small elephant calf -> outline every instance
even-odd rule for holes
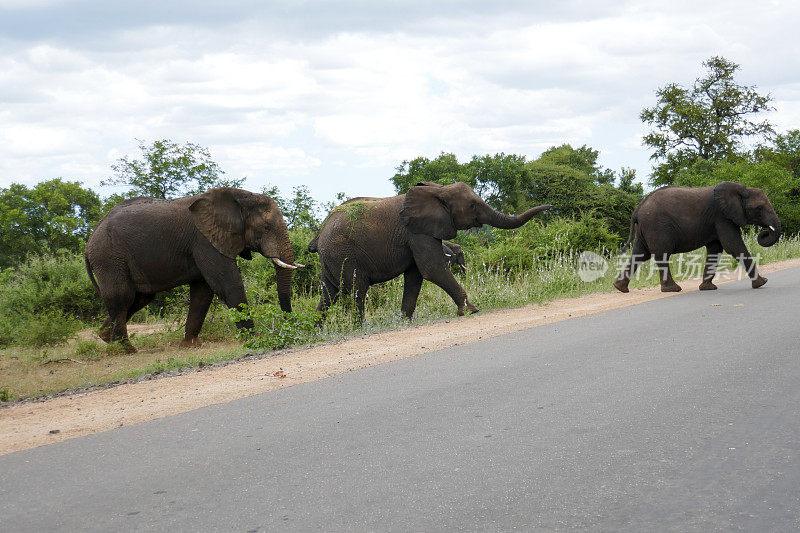
[[[455,266],[462,272],[466,270],[465,255],[461,246],[455,243],[448,241],[442,241],[443,251],[445,256],[445,260],[448,265],[452,267]]]

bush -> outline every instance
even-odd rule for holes
[[[590,216],[585,216],[579,219],[557,218],[546,224],[540,221],[532,221],[518,229],[510,231],[496,231],[496,242],[484,247],[475,247],[470,250],[468,256],[475,258],[470,262],[510,271],[534,270],[538,263],[560,257],[576,255],[585,250],[600,251],[614,249],[619,245],[620,237],[609,229],[604,222]]]
[[[245,305],[242,310],[230,309],[231,319],[235,321],[251,319],[255,322],[255,332],[240,330],[236,337],[243,341],[244,346],[251,349],[275,349],[298,344],[304,340],[312,338],[315,331],[315,325],[319,319],[319,314],[315,312],[308,312],[296,311],[292,313],[284,313],[277,307],[273,305]]]
[[[19,314],[11,318],[5,317],[0,317],[0,342],[5,340],[5,344],[13,344],[39,346],[53,345],[64,342],[70,338],[84,326],[81,321],[57,309],[47,308],[36,314]]]
[[[82,320],[96,319],[102,312],[102,303],[86,273],[82,253],[65,253],[58,255],[31,256],[12,271],[6,270],[0,276],[2,283],[2,297],[0,301],[0,344],[22,344],[45,345],[64,341],[82,327]]]
[[[83,255],[79,253],[64,253],[56,255],[29,256],[27,260],[19,265],[11,274],[4,275],[3,297],[0,301],[0,315],[7,315],[17,313],[27,313],[36,314],[46,309],[58,309],[68,315],[82,319],[94,319],[103,313],[103,304],[87,275]]]

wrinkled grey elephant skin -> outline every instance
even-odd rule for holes
[[[622,292],[628,292],[629,282],[639,265],[653,257],[660,271],[661,291],[676,292],[682,289],[674,281],[669,268],[669,258],[671,254],[688,252],[706,246],[707,254],[700,290],[713,290],[717,288],[712,282],[722,251],[727,252],[738,260],[748,273],[753,288],[761,287],[768,280],[758,274],[757,266],[743,240],[741,228],[752,223],[762,227],[757,239],[761,246],[769,247],[777,242],[782,232],[781,222],[762,189],[747,187],[737,182],[722,182],[715,186],[693,188],[669,186],[654,191],[639,204],[632,215],[629,238],[625,246],[632,245],[632,256],[625,268],[614,282],[614,286]]]
[[[190,303],[182,346],[199,346],[197,338],[214,295],[218,296],[228,307],[237,308],[247,302],[241,275],[236,263],[237,255],[250,260],[253,251],[273,259],[276,269],[276,280],[280,306],[285,311],[291,311],[291,276],[296,266],[284,219],[275,201],[267,196],[233,188],[217,188],[198,195],[170,200],[141,197],[127,200],[114,207],[101,221],[87,242],[85,257],[87,270],[105,305],[108,315],[98,333],[105,342],[120,341],[127,351],[135,351],[128,338],[126,324],[132,315],[151,301],[157,292],[188,284],[190,289]],[[252,328],[252,321],[246,320],[237,323],[238,327]]]
[[[341,294],[353,294],[359,319],[363,319],[366,293],[370,285],[385,282],[403,274],[404,287],[401,312],[410,319],[414,312],[423,280],[428,280],[442,288],[455,302],[458,315],[463,315],[466,309],[474,313],[478,309],[468,301],[466,293],[449,268],[448,247],[442,241],[454,238],[459,230],[479,227],[485,224],[504,229],[518,228],[535,215],[552,207],[548,205],[534,207],[517,216],[508,216],[493,209],[465,183],[443,185],[421,181],[405,194],[387,198],[355,198],[334,209],[309,245],[309,251],[319,253],[321,265],[322,296],[317,309],[324,313]]]

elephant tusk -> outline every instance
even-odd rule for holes
[[[277,265],[283,268],[290,269],[294,269],[298,268],[298,266],[292,265],[290,265],[277,258],[272,258],[272,261]]]
[[[306,265],[298,263],[294,263],[295,267],[301,268],[306,266]]]
[[[452,254],[445,253],[445,256],[448,257],[452,257]]]
[[[774,232],[776,231],[774,227],[771,225],[768,226],[770,230]]]

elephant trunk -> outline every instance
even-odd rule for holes
[[[287,234],[281,246],[280,257],[272,259],[275,264],[276,276],[276,282],[279,304],[282,311],[287,312],[291,312],[292,280],[293,270],[303,266],[296,263],[292,247]]]
[[[760,246],[769,247],[775,244],[779,239],[782,232],[781,222],[777,221],[773,224],[769,225],[758,234],[757,241]]]
[[[514,229],[519,227],[526,223],[534,216],[539,213],[550,209],[552,206],[548,204],[536,206],[519,215],[513,216],[507,215],[495,210],[487,205],[487,209],[483,216],[478,220],[483,224],[487,224],[500,229]]]

